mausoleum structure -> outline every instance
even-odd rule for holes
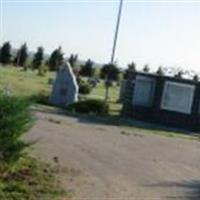
[[[200,82],[188,79],[178,78],[167,76],[160,76],[155,74],[151,74],[138,72],[130,74],[126,81],[126,85],[122,95],[123,95],[123,115],[127,117],[154,122],[159,122],[163,124],[186,128],[195,129],[200,129]]]

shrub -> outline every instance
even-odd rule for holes
[[[87,100],[74,103],[68,106],[67,110],[74,113],[90,114],[101,115],[107,115],[109,112],[109,106],[105,101],[99,100],[95,100],[89,99],[91,100]]]
[[[81,94],[85,94],[85,95],[90,93],[92,89],[90,85],[90,84],[87,83],[81,80],[79,83],[79,93]]]
[[[49,100],[48,102],[49,98],[49,97],[47,93],[45,92],[47,91],[42,91],[38,93],[31,96],[30,97],[29,99],[31,102],[40,104],[49,105]]]
[[[0,155],[1,161],[8,162],[13,162],[18,160],[21,156],[24,151],[23,150],[30,144],[27,144],[20,140],[20,138],[31,126],[32,118],[31,113],[29,109],[29,103],[25,100],[23,100],[19,98],[11,96],[6,96],[2,94],[0,94]]]

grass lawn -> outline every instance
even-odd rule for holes
[[[0,89],[8,88],[12,91],[14,95],[19,95],[24,97],[28,97],[42,92],[48,93],[50,91],[50,87],[48,84],[48,79],[53,77],[54,73],[48,73],[43,77],[37,75],[37,71],[33,71],[29,70],[27,71],[23,71],[22,69],[11,67],[5,66],[7,67],[1,67],[0,65]]]
[[[14,95],[18,95],[22,97],[30,97],[33,95],[45,94],[49,94],[52,86],[48,84],[49,79],[55,77],[55,73],[49,72],[44,76],[38,76],[37,71],[33,71],[29,70],[27,71],[23,71],[23,69],[10,66],[8,66],[4,67],[0,66],[0,89],[9,88],[7,89],[11,90]],[[118,99],[119,95],[119,87],[115,86],[112,86],[109,91],[110,97],[109,102],[111,110],[110,114],[115,115],[119,114],[121,107],[121,105],[116,103]],[[102,82],[90,93],[92,94],[87,95],[86,98],[104,99],[105,95],[105,88],[102,80]]]
[[[119,93],[120,89],[118,86],[112,86],[111,88],[110,86],[109,93],[109,97],[110,113],[112,115],[118,115],[120,113],[121,109],[121,104],[117,103],[119,97]],[[98,86],[97,88],[93,89],[93,90],[87,97],[89,98],[100,99],[104,100],[105,98],[105,91],[104,82],[102,81]]]
[[[22,69],[18,69],[14,67],[1,67],[0,65],[0,89],[7,88],[5,87],[11,88],[11,89],[15,95],[21,95],[19,96],[29,97],[33,95],[44,94],[49,94],[50,91],[52,86],[48,84],[48,82],[49,78],[53,78],[55,77],[55,73],[49,72],[44,76],[38,76],[36,71],[27,70],[29,71],[23,71]],[[118,99],[119,95],[119,87],[115,86],[112,86],[109,91],[110,97],[109,101],[110,107],[111,112],[110,110],[111,117],[115,116],[114,117],[116,120],[115,115],[119,115],[121,108],[121,104],[116,103]],[[103,80],[90,94],[85,97],[88,98],[97,99],[101,99],[103,100],[105,96],[105,90]],[[160,130],[156,131],[153,127],[152,132],[157,133],[157,131],[159,135]],[[134,123],[131,127],[135,127]],[[174,135],[176,134],[171,134]]]
[[[1,163],[0,168],[0,199],[3,200],[57,200],[66,199],[63,197],[71,197],[70,193],[65,192],[60,186],[58,182],[55,178],[55,170],[49,166],[34,158],[26,157],[22,157],[18,162],[11,166]]]

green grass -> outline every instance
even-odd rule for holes
[[[0,89],[9,88],[15,96],[16,95],[22,97],[27,97],[45,95],[49,95],[52,86],[48,84],[48,80],[55,77],[55,73],[49,72],[44,76],[38,76],[38,72],[37,71],[27,70],[29,71],[24,71],[21,69],[15,67],[9,66],[4,67],[0,66]],[[111,110],[110,114],[113,115],[118,115],[120,111],[121,107],[121,105],[117,103],[116,103],[118,99],[119,95],[119,87],[115,86],[111,87],[110,86],[109,92],[110,100],[109,98],[109,103]],[[102,81],[96,88],[92,90],[91,94],[85,96],[86,98],[91,99],[101,99],[101,100],[105,98],[105,89],[104,85]]]
[[[22,158],[13,166],[8,166],[1,163],[0,168],[0,199],[3,200],[60,200],[67,196],[67,194],[60,186],[54,176],[55,172],[47,165],[39,161],[34,158]]]
[[[4,162],[0,158],[0,199],[3,200],[60,200],[65,194],[63,190],[60,187],[54,176],[56,173],[47,165],[35,159],[26,157],[27,158],[23,157],[15,162],[10,163],[8,162]],[[22,98],[28,98],[41,93],[45,94],[44,93],[48,94],[50,90],[50,87],[48,83],[49,78],[53,77],[55,75],[52,73],[47,73],[45,77],[38,76],[36,71],[23,71],[19,69],[12,67],[0,67],[0,89],[8,88],[15,96]],[[6,115],[8,119],[3,125],[1,132],[4,130],[6,134],[11,128],[11,133],[14,125],[19,124],[19,120],[15,124],[15,120],[18,119],[22,120],[21,115],[17,118],[15,117],[12,122],[10,115],[12,110],[9,110],[10,112],[8,116]],[[9,126],[11,122],[10,129],[4,127],[4,124]],[[15,100],[15,98],[13,98],[14,103],[19,104]],[[5,109],[9,109],[6,106]]]
[[[49,78],[51,78],[55,75],[52,73],[48,73],[43,77],[37,75],[38,72],[29,70],[28,71],[24,71],[21,69],[9,66],[3,67],[0,66],[0,89],[9,88],[12,92],[14,95],[18,95],[22,97],[30,97],[31,95],[35,95],[42,92],[44,93],[48,93],[50,91],[50,87],[48,83]]]
[[[0,65],[0,89],[4,88],[9,85],[13,91],[14,94],[17,95],[25,97],[31,97],[32,95],[45,94],[49,94],[50,91],[52,86],[48,84],[49,77],[50,78],[51,78],[55,77],[55,73],[49,72],[43,77],[37,75],[37,71],[30,71],[32,70],[24,71],[20,70],[22,69],[17,69],[14,67],[1,67]],[[110,113],[111,117],[111,121],[117,119],[118,122],[118,116],[121,110],[121,104],[116,103],[118,99],[119,95],[119,87],[115,86],[114,86],[110,88],[109,92],[110,96],[109,103],[111,109]],[[103,81],[90,93],[90,94],[85,97],[88,99],[101,99],[101,100],[105,98],[105,89]],[[182,134],[177,134],[172,131],[169,131],[163,132],[161,128],[157,130],[153,128],[152,129],[147,131],[147,133],[154,133],[162,135],[175,136],[179,136]],[[133,128],[138,126],[134,125],[129,125],[124,124],[127,128],[128,126]],[[143,127],[142,130],[147,130],[147,128]]]
[[[136,121],[134,124],[134,121],[130,123],[128,120],[123,124],[123,122],[121,126],[122,128],[126,133],[126,131],[131,134],[133,131],[133,133],[137,133],[139,136],[140,134],[147,135],[159,135],[165,137],[171,137],[183,139],[195,140],[200,141],[200,139],[199,134],[189,133],[191,132],[179,129],[177,129],[168,127],[160,126],[156,124],[143,123],[143,125],[139,124],[139,126]]]
[[[109,88],[109,100],[108,100],[110,108],[110,115],[119,115],[119,114],[121,110],[122,105],[118,103],[117,102],[119,98],[119,94],[120,88],[117,86],[113,86]],[[91,94],[90,94],[86,97],[91,98],[104,100],[105,98],[105,91],[104,82],[102,81],[96,88],[92,90]]]

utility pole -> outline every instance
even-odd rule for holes
[[[118,36],[120,25],[121,18],[123,5],[123,0],[120,0],[118,15],[117,20],[115,32],[114,36],[113,45],[111,57],[110,64],[113,64],[115,59],[115,55],[117,44]],[[107,74],[106,81],[106,90],[105,99],[107,102],[109,95],[109,78]]]

